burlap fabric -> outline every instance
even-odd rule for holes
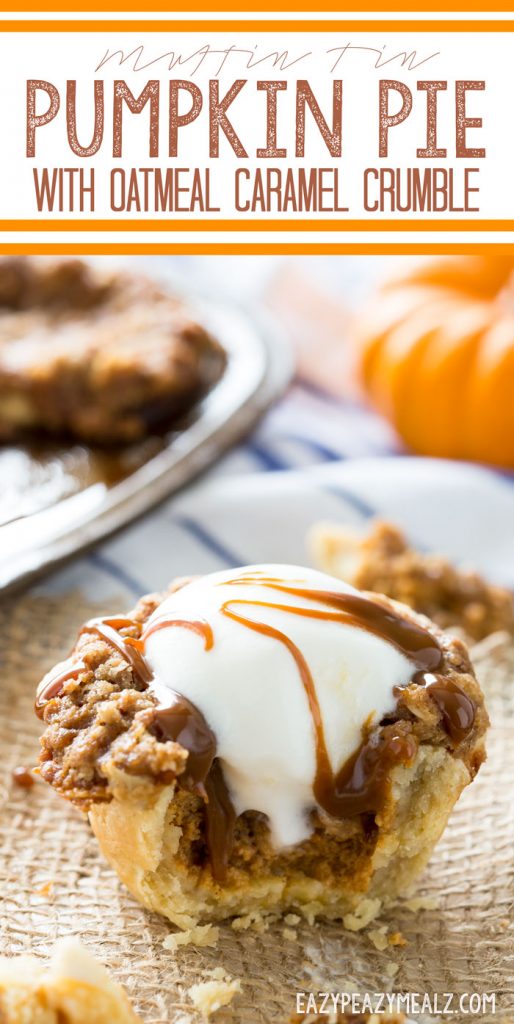
[[[437,901],[437,908],[414,913],[403,906],[382,920],[393,931],[401,931],[407,944],[377,951],[367,933],[349,933],[334,925],[296,926],[297,938],[283,936],[284,925],[275,925],[265,934],[224,927],[217,949],[184,948],[175,953],[163,949],[163,940],[173,929],[162,919],[143,910],[125,891],[102,858],[85,818],[40,782],[28,791],[12,783],[11,772],[17,766],[35,764],[40,726],[33,713],[34,686],[45,670],[67,653],[81,621],[100,611],[75,593],[64,598],[24,597],[0,609],[0,659],[1,843],[0,864],[2,953],[33,952],[44,957],[58,936],[77,935],[124,984],[137,1010],[148,1024],[197,1020],[187,993],[188,986],[206,979],[206,972],[219,965],[242,980],[242,993],[216,1019],[244,1024],[282,1024],[294,1009],[296,990],[412,991],[433,993],[496,992],[496,1016],[488,1010],[478,1016],[483,1023],[514,1020],[514,923],[509,922],[514,894],[514,651],[503,636],[491,637],[474,650],[493,725],[488,740],[488,760],[475,783],[464,794],[423,881],[420,893]],[[447,1018],[457,1022],[472,1019],[459,1012]]]

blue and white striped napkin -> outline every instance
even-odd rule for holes
[[[44,589],[63,591],[76,586],[95,597],[121,592],[128,601],[144,592],[164,587],[173,576],[217,570],[232,565],[269,561],[307,563],[305,536],[310,526],[319,519],[362,525],[377,515],[399,524],[419,547],[441,551],[455,560],[475,567],[492,579],[514,588],[514,480],[508,476],[482,467],[446,461],[412,457],[402,452],[389,428],[376,415],[356,403],[327,395],[299,379],[247,440],[223,458],[206,476],[112,540],[65,568],[43,584]]]

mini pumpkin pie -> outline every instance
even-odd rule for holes
[[[104,968],[77,941],[63,940],[56,947],[49,965],[45,967],[39,959],[30,956],[0,957],[0,1019],[3,1024],[93,1024],[136,1024],[140,1019],[132,1010],[122,989],[109,976]]]
[[[143,598],[132,613],[86,622],[71,655],[41,680],[35,708],[47,725],[42,739],[40,775],[60,793],[86,811],[104,853],[135,897],[182,928],[235,916],[274,914],[291,910],[342,920],[350,929],[365,925],[385,904],[410,891],[441,834],[460,791],[473,779],[484,757],[484,735],[488,719],[465,645],[401,604],[382,596],[365,594],[326,574],[296,566],[258,565],[178,581],[166,594]]]
[[[156,427],[167,424],[191,407],[222,374],[225,358],[219,345],[176,298],[143,277],[123,272],[113,274],[79,260],[52,260],[20,258],[0,260],[0,440],[17,440],[37,434],[64,436],[92,443],[124,443],[140,439]]]

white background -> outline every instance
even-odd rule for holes
[[[464,165],[481,168],[472,183],[480,185],[479,213],[460,215],[462,220],[514,217],[512,190],[513,144],[510,114],[514,85],[511,55],[512,35],[497,33],[356,33],[247,33],[221,29],[219,33],[145,33],[133,32],[10,34],[3,36],[0,80],[2,89],[3,151],[0,166],[0,218],[33,218],[37,216],[32,173],[34,166],[95,166],[97,188],[95,212],[82,217],[112,217],[142,219],[146,214],[112,213],[109,206],[108,181],[112,166],[212,166],[214,198],[222,208],[221,217],[237,218],[233,203],[233,173],[238,166],[338,166],[343,187],[342,197],[351,212],[340,215],[342,234],[330,232],[330,241],[359,241],[358,234],[344,234],[344,218],[377,220],[378,215],[366,214],[362,205],[362,171],[365,166],[454,166],[459,196]],[[219,77],[221,96],[238,76],[249,81],[228,112],[250,158],[239,161],[222,135],[219,160],[209,160],[207,104],[196,122],[180,131],[179,158],[170,161],[167,154],[167,83],[171,77],[192,78],[206,93],[208,78]],[[231,56],[218,77],[219,57],[209,57],[194,75],[190,61],[170,71],[166,57],[135,73],[129,60],[120,67],[117,58],[95,73],[95,68],[107,50],[130,52],[142,43],[148,61],[169,51],[186,56],[207,42],[220,49],[232,45],[264,54],[286,50],[294,56],[311,51],[311,55],[288,70],[274,69],[270,61],[248,70],[243,57]],[[343,158],[332,160],[308,111],[306,160],[294,158],[294,81],[299,77],[308,79],[329,122],[333,77],[343,78]],[[148,107],[137,117],[125,111],[124,152],[122,161],[112,159],[112,79],[123,78],[137,96],[150,77],[161,80],[161,152],[158,160],[148,158]],[[86,144],[91,138],[94,77],[105,80],[106,124],[102,148],[94,158],[80,160],[67,145],[64,100],[66,78],[77,79],[79,139]],[[25,94],[27,78],[44,78],[56,85],[61,94],[61,109],[55,121],[36,132],[37,159],[25,158]],[[378,158],[378,83],[381,78],[399,78],[413,91],[413,111],[407,121],[390,131],[389,158]],[[483,129],[468,129],[466,144],[486,147],[485,160],[455,159],[455,79],[486,79],[486,92],[468,93],[468,116],[482,116]],[[256,92],[256,79],[288,79],[289,91],[279,94],[278,144],[288,149],[288,160],[255,160],[255,148],[265,145],[265,94]],[[448,148],[447,160],[417,160],[416,148],[425,145],[426,95],[416,90],[417,79],[448,79],[448,91],[439,94],[438,145]],[[332,73],[327,50],[346,45],[384,48],[387,56],[415,50],[419,58],[439,53],[411,71],[396,59],[376,70],[374,55],[352,49]],[[195,241],[257,241],[255,232],[236,235],[194,234]],[[154,236],[160,242],[192,239],[173,233],[173,215],[159,214],[171,229]],[[409,242],[424,238],[430,242],[460,238],[428,233],[402,237]],[[321,214],[313,214],[321,232],[308,232],[309,243],[323,240]],[[301,234],[266,234],[266,239],[301,241]],[[87,240],[109,241],[109,235],[87,233]],[[53,218],[82,216],[67,212],[40,215]],[[476,241],[476,235],[462,232],[462,241]],[[392,236],[379,232],[376,239],[386,243]],[[38,110],[45,109],[47,97],[40,95]],[[150,241],[151,235],[138,233],[137,241]],[[266,232],[265,214],[256,216]],[[40,240],[55,240],[55,235],[45,233]],[[497,234],[499,241],[510,241],[510,235]],[[68,241],[77,240],[79,234],[62,236]],[[409,214],[395,214],[395,219],[409,219]],[[278,215],[286,222],[294,213]],[[495,238],[494,234],[480,236],[485,241]],[[390,106],[400,101],[393,94]],[[24,239],[13,232],[11,240]]]

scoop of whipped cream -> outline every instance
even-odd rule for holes
[[[199,709],[215,735],[218,755],[237,815],[251,809],[267,815],[273,843],[278,848],[299,843],[310,835],[309,813],[316,803],[313,791],[316,769],[316,736],[313,709],[305,683],[305,668],[312,682],[332,771],[337,772],[360,746],[363,726],[378,721],[396,706],[393,687],[407,685],[413,674],[413,664],[390,643],[359,627],[330,617],[330,609],[311,592],[359,595],[355,589],[324,573],[296,566],[263,564],[209,574],[189,583],[165,599],[148,622],[145,657],[159,684],[180,693]],[[166,621],[202,623],[213,641],[208,643],[199,631],[166,625]],[[150,629],[160,619],[163,628]]]

